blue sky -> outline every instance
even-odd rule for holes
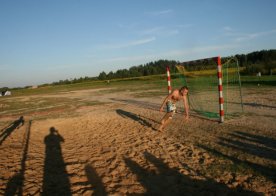
[[[101,71],[110,72],[162,59],[185,61],[214,56],[228,56],[238,54],[244,54],[265,49],[275,49],[276,43],[276,0],[189,0],[103,0],[99,1],[85,0],[0,0],[0,87],[22,87],[28,85],[35,85],[73,78],[98,76]]]

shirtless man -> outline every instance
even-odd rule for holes
[[[159,131],[163,131],[163,130],[168,124],[172,118],[176,111],[176,108],[175,103],[181,99],[183,100],[185,111],[186,115],[183,117],[187,120],[189,117],[189,107],[187,97],[188,92],[188,88],[187,86],[183,86],[182,88],[174,90],[165,98],[160,108],[160,112],[162,112],[165,105],[166,103],[167,108],[167,112],[164,116],[161,121],[161,126],[159,127]]]

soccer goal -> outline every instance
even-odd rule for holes
[[[186,62],[184,62],[176,66],[179,76],[182,85],[187,85],[189,88],[189,96],[188,94],[190,109],[198,115],[213,119],[218,119],[220,123],[224,121],[226,117],[228,119],[235,116],[239,116],[243,111],[241,85],[238,62],[236,58],[221,59],[220,57],[213,57],[209,58]]]

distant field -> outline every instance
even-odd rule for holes
[[[133,78],[119,79],[110,80],[109,83],[106,81],[96,81],[80,83],[75,84],[59,85],[50,85],[45,87],[41,87],[36,89],[24,89],[12,90],[12,96],[24,96],[28,95],[49,94],[54,94],[62,92],[68,92],[72,91],[90,89],[105,88],[109,87],[118,92],[128,90],[132,91],[152,89],[158,90],[162,90],[167,87],[167,82],[166,75],[155,75],[153,76],[137,77]],[[256,76],[241,76],[242,85],[247,86],[254,86],[259,84],[261,85],[276,86],[276,75],[271,76],[262,76],[259,78]],[[183,85],[183,77],[178,74],[171,74],[172,82],[172,88],[178,88]],[[203,76],[201,78],[203,81],[205,77],[203,75],[209,75],[211,71],[205,70],[207,71],[200,71],[196,73]],[[1,97],[1,99],[5,99],[5,97]],[[189,80],[192,79],[188,76]],[[193,76],[195,73],[193,71]],[[215,80],[213,82],[217,82]]]
[[[257,86],[258,84],[263,85],[272,86],[276,86],[276,75],[271,75],[273,76],[262,76],[259,78],[256,76],[243,76],[241,77],[241,81],[243,85],[248,85],[252,86],[256,85]]]
[[[154,76],[141,77],[122,79],[110,80],[109,82],[105,81],[98,81],[74,84],[49,86],[35,89],[21,89],[12,91],[12,96],[0,97],[0,115],[21,115],[38,112],[53,111],[65,111],[69,112],[83,106],[99,104],[100,102],[95,101],[93,102],[82,99],[81,96],[77,97],[72,97],[73,92],[82,90],[94,90],[94,93],[90,95],[101,95],[113,93],[119,95],[124,92],[132,93],[134,97],[164,97],[167,93],[167,80],[166,75],[156,75]],[[266,89],[270,86],[275,86],[276,82],[276,76],[262,76],[260,79],[255,76],[242,76],[241,79],[243,88],[250,87],[256,87],[261,93],[266,93]],[[197,84],[203,89],[205,85],[210,88],[208,83],[212,83],[214,94],[213,96],[217,96],[216,92],[217,88],[216,77],[201,76],[200,79],[192,77],[187,78],[188,81],[197,80],[203,80]],[[172,88],[178,88],[183,86],[183,77],[177,74],[172,74]],[[191,93],[206,93],[207,90],[193,92],[194,86],[191,86]],[[202,107],[207,104],[201,103]],[[48,95],[45,97],[40,97],[44,95]],[[30,96],[30,98],[26,97]]]
[[[92,195],[100,189],[110,195],[114,194],[123,195],[130,194],[147,195],[147,190],[143,187],[146,181],[148,188],[155,187],[157,195],[162,195],[166,186],[167,196],[176,191],[185,195],[188,189],[194,196],[198,193],[202,195],[236,195],[244,193],[251,195],[262,193],[269,195],[275,194],[275,143],[276,139],[275,130],[276,103],[275,96],[275,76],[261,76],[260,85],[257,77],[242,77],[243,83],[244,105],[245,111],[242,115],[228,119],[223,123],[207,119],[191,110],[189,121],[184,120],[180,109],[164,132],[157,131],[161,118],[165,114],[159,111],[161,102],[167,94],[167,84],[166,75],[154,76],[93,82],[65,85],[51,86],[35,89],[24,89],[12,91],[12,96],[0,97],[0,146],[1,156],[0,171],[6,171],[0,178],[0,195],[6,195],[16,187],[22,188],[25,195],[36,195],[45,191],[56,193],[50,184],[65,185],[73,195]],[[210,91],[203,88],[197,93],[205,105],[211,105],[205,98],[211,98]],[[183,85],[183,79],[177,75],[172,75],[172,88],[178,88]],[[47,142],[49,137],[55,138],[60,137],[59,142]],[[217,100],[217,92],[213,92],[213,101]],[[179,102],[178,109],[184,105]],[[46,150],[52,147],[56,150]],[[195,80],[193,76],[188,80]],[[215,91],[217,87],[214,81]],[[97,189],[98,184],[102,185]],[[55,174],[56,178],[51,177]]]

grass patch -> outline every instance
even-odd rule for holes
[[[84,101],[80,99],[75,98],[53,97],[32,98],[30,97],[24,98],[16,97],[18,98],[11,99],[7,99],[2,102],[2,104],[5,104],[5,109],[0,112],[0,115],[18,115],[16,116],[24,115],[28,115],[34,113],[48,112],[55,111],[70,111],[78,108],[82,106],[90,106],[100,104],[102,104],[102,102],[96,101]]]
[[[263,76],[259,77],[255,76],[242,76],[241,78],[241,82],[243,86],[257,86],[258,88],[258,84],[261,86],[276,86],[276,75],[271,75],[273,76]]]
[[[166,93],[163,91],[143,91],[145,92],[134,93],[133,96],[136,97],[142,98],[145,97],[154,97],[165,96],[167,95],[167,91]]]
[[[13,97],[30,95],[53,94],[72,91],[89,89],[110,88],[115,88],[114,91],[118,92],[126,90],[131,90],[131,91],[147,89],[167,89],[167,79],[165,74],[161,75],[158,75],[118,79],[110,80],[109,83],[106,81],[95,81],[79,83],[74,84],[58,85],[54,85],[50,86],[40,87],[36,89],[23,89],[11,90]],[[276,86],[276,75],[271,76],[261,76],[260,78],[256,76],[241,76],[242,85],[247,86],[258,86],[258,84],[266,86]],[[201,76],[195,78],[203,85],[207,83],[214,83],[214,87],[217,85],[216,72],[213,70],[207,70],[203,71],[197,71],[196,73]],[[183,77],[181,80],[181,74],[171,74],[172,82],[172,88],[178,88],[184,85],[183,82]],[[193,80],[193,77],[187,76],[189,79],[187,80]],[[5,97],[1,97],[2,100]]]
[[[118,79],[110,80],[108,84],[107,81],[96,81],[80,83],[75,84],[59,85],[42,87],[35,89],[24,89],[12,90],[12,97],[21,96],[42,94],[55,94],[63,92],[68,92],[72,91],[90,89],[107,88],[115,88],[114,91],[120,91],[129,90],[136,91],[134,90],[153,89],[166,89],[167,85],[166,75],[156,75],[152,76],[136,77],[132,78]],[[276,85],[276,76],[262,76],[260,79],[256,76],[241,76],[242,85],[252,85],[257,86],[259,82],[261,86],[262,85],[267,85],[272,86]],[[172,77],[172,88],[178,88],[184,84],[179,74],[172,74],[171,79]],[[206,77],[205,71],[197,80],[205,80],[209,81],[211,77]],[[216,74],[211,79],[216,83],[215,86],[217,85]],[[209,71],[207,75],[210,75]],[[188,79],[192,81],[192,78]]]

